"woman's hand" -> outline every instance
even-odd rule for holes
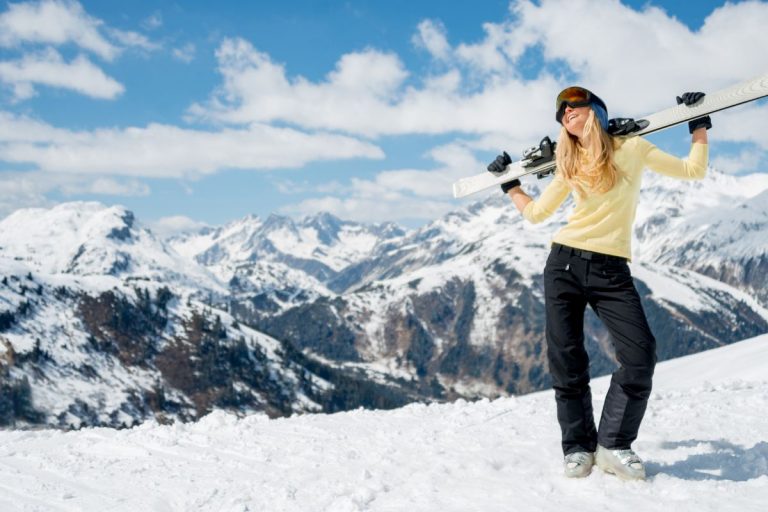
[[[712,127],[711,119],[708,115],[689,121],[689,131],[693,136],[693,142],[707,143],[707,138],[706,131]],[[702,92],[687,92],[675,98],[678,105],[683,104],[687,106],[692,106],[700,101],[706,94]]]

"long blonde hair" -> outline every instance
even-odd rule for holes
[[[589,116],[585,123],[583,135],[581,140],[568,132],[565,127],[562,126],[556,149],[557,170],[571,187],[583,198],[590,192],[602,194],[612,189],[618,180],[618,169],[613,160],[614,151],[618,142],[601,127],[594,113],[590,108]]]

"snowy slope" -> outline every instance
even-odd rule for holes
[[[578,503],[579,510],[710,511],[756,512],[764,510],[768,497],[768,449],[765,411],[768,400],[768,335],[659,365],[647,414],[635,449],[647,460],[648,481],[625,483],[596,469],[586,480],[567,480],[561,474],[559,441],[552,392],[541,392],[521,397],[427,406],[416,404],[388,412],[357,411],[271,420],[256,415],[241,419],[218,411],[193,424],[158,425],[151,422],[129,430],[89,429],[66,433],[55,431],[0,432],[0,509],[7,512],[63,510],[158,511],[365,511],[506,512],[510,510],[554,512],[571,509]],[[599,415],[607,379],[594,381],[596,410]]]

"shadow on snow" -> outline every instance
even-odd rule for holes
[[[670,476],[687,480],[716,480],[745,481],[768,475],[768,442],[760,442],[748,449],[723,440],[687,440],[662,443],[662,448],[671,450],[695,447],[702,445],[709,445],[709,452],[691,455],[684,460],[666,465],[650,462],[646,463],[647,475],[666,474]]]

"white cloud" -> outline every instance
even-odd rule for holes
[[[384,157],[381,148],[362,138],[424,134],[447,135],[457,141],[432,151],[435,169],[387,169],[370,179],[355,179],[314,189],[318,196],[285,209],[310,213],[324,208],[341,216],[370,220],[432,218],[456,205],[450,198],[450,183],[459,177],[482,171],[486,163],[475,160],[474,151],[508,149],[512,154],[558,131],[552,111],[554,94],[572,80],[594,90],[603,97],[614,115],[639,116],[673,105],[675,95],[687,90],[712,91],[766,71],[758,49],[768,47],[768,2],[729,3],[711,12],[701,29],[693,30],[655,6],[637,10],[614,0],[512,1],[509,19],[483,25],[484,36],[477,41],[448,42],[447,30],[438,19],[421,21],[411,42],[429,52],[437,65],[430,67],[432,74],[415,75],[398,55],[371,48],[339,56],[336,66],[320,79],[312,80],[295,74],[244,39],[225,39],[215,54],[222,80],[207,100],[191,105],[189,117],[224,124],[219,131],[193,130],[164,125],[70,133],[28,118],[0,114],[0,158],[59,173],[111,173],[128,176],[191,177],[231,168],[297,167],[318,159]],[[55,29],[25,30],[15,7],[0,16],[0,27],[9,26],[9,32],[0,32],[0,45],[16,46],[26,42],[57,44],[72,43],[103,58],[111,58],[109,50],[99,49],[97,35],[118,53],[121,45],[152,43],[139,37],[116,40],[114,34],[72,2],[44,2],[68,7],[91,25],[91,39],[80,40],[66,31],[54,41]],[[753,105],[713,115],[714,128],[709,137],[768,149],[768,133],[763,128],[768,111],[765,105]],[[755,164],[759,150],[750,148],[736,156],[715,156],[712,161],[733,169]],[[19,99],[34,93],[35,81],[7,81]],[[188,45],[172,52],[177,59],[194,58],[195,48]],[[286,190],[308,191],[307,183],[278,182]]]
[[[48,180],[40,173],[31,173],[2,171],[0,174],[0,218],[3,218],[17,209],[29,207],[43,207],[50,206],[51,202],[45,195],[53,188]]]
[[[16,115],[9,112],[0,111],[0,144],[16,142],[41,143],[52,141],[64,140],[71,136],[73,132],[63,129],[54,127],[44,122],[25,116]]]
[[[236,124],[246,124],[250,122],[285,122],[311,129],[337,130],[370,137],[412,133],[444,133],[448,132],[520,134],[535,130],[539,132],[552,123],[549,116],[551,97],[557,89],[556,81],[547,75],[535,82],[492,80],[481,93],[462,94],[456,90],[459,74],[455,71],[426,81],[424,88],[405,87],[407,72],[397,56],[371,50],[343,55],[323,82],[313,83],[302,77],[289,79],[283,66],[272,61],[268,55],[257,50],[245,40],[226,40],[217,53],[220,71],[224,77],[224,83],[206,104],[195,104],[189,109],[193,118],[209,119]],[[525,123],[513,123],[513,119],[526,119]]]
[[[428,155],[439,164],[436,168],[429,170],[406,169],[385,171],[377,174],[373,179],[368,180],[353,178],[349,187],[343,187],[333,195],[309,199],[283,207],[280,211],[291,214],[309,214],[325,211],[330,212],[340,217],[372,222],[391,220],[401,220],[433,219],[455,208],[457,204],[451,199],[451,185],[457,179],[483,167],[468,148],[460,144],[451,144],[434,148]]]
[[[435,59],[451,68],[440,76],[412,77],[397,56],[370,49],[341,56],[334,71],[317,81],[290,75],[285,67],[240,38],[225,41],[217,53],[223,81],[207,102],[195,104],[189,111],[194,117],[235,124],[283,122],[306,128],[336,130],[368,137],[391,135],[461,133],[482,136],[496,134],[512,138],[535,139],[557,130],[552,114],[553,96],[566,84],[566,75],[598,92],[607,102],[611,113],[638,117],[674,104],[674,96],[686,90],[712,91],[764,72],[764,63],[754,52],[768,46],[768,4],[761,2],[730,3],[713,11],[697,32],[654,6],[639,11],[615,1],[571,0],[566,9],[562,1],[546,0],[539,2],[520,0],[510,5],[511,18],[498,23],[484,23],[485,38],[478,42],[463,42],[452,48],[439,21],[426,20],[419,24],[413,41],[426,48]],[[520,67],[531,66],[531,58],[539,58],[537,77],[524,77]]]
[[[15,3],[8,4],[8,10],[0,15],[0,45],[8,47],[17,46],[23,43],[37,43],[59,45],[71,43],[111,61],[119,52],[119,48],[106,39],[100,32],[103,22],[87,14],[79,2],[60,0],[48,0],[37,2]]]
[[[81,176],[80,181],[75,181],[63,184],[59,187],[64,195],[69,196],[84,194],[91,194],[115,196],[147,196],[151,193],[149,186],[135,179],[125,180],[120,180],[104,177],[94,179],[90,176],[87,178]]]
[[[739,154],[733,155],[720,152],[712,159],[711,166],[721,171],[734,174],[747,173],[756,171],[764,156],[764,152],[752,149],[742,150]]]
[[[163,24],[162,12],[156,11],[145,19],[141,24],[144,29],[149,30],[155,30],[161,27]]]
[[[420,199],[416,200],[410,197],[391,197],[384,201],[372,201],[368,199],[350,198],[328,197],[309,199],[297,205],[291,205],[280,209],[281,213],[289,215],[308,215],[319,212],[328,212],[345,219],[352,219],[362,222],[407,221],[430,219],[434,219],[448,212],[455,205],[442,201],[436,201]]]
[[[162,238],[166,238],[184,233],[196,232],[204,228],[208,227],[208,224],[190,218],[185,216],[178,215],[176,216],[164,217],[152,222],[147,223],[151,230]]]
[[[717,140],[722,140],[734,142],[751,142],[763,150],[768,150],[768,130],[766,130],[766,119],[768,119],[768,99],[720,112],[712,116],[713,128],[711,136]]]
[[[447,39],[446,31],[444,26],[441,22],[433,20],[424,20],[417,26],[417,33],[413,36],[412,41],[416,46],[426,49],[435,60],[446,60],[450,57],[451,49]]]
[[[455,52],[457,58],[473,68],[488,72],[494,72],[511,74],[509,68],[514,60],[520,56],[527,45],[518,45],[517,52],[505,52],[506,47],[510,44],[511,36],[505,25],[486,23],[482,26],[486,34],[485,40],[476,44],[469,44],[463,43],[458,46]]]
[[[56,129],[44,123],[2,112],[0,118],[5,124],[0,130],[0,160],[18,164],[33,164],[40,170],[49,172],[83,174],[104,174],[151,177],[194,177],[233,168],[248,169],[271,169],[300,167],[310,161],[358,158],[383,158],[383,152],[375,145],[346,136],[324,133],[307,133],[293,129],[254,124],[244,129],[213,131],[194,130],[159,124],[151,124],[144,128],[105,129],[78,132]]]
[[[285,180],[272,180],[272,185],[282,194],[289,195],[293,195],[310,193],[333,194],[345,194],[352,188],[344,185],[337,181],[333,181],[319,184],[314,184],[307,181]]]
[[[45,0],[9,4],[5,12],[0,13],[0,47],[16,49],[20,54],[14,59],[0,62],[0,80],[12,89],[15,102],[35,96],[35,84],[68,89],[94,98],[113,99],[123,92],[125,88],[82,54],[67,63],[55,48],[73,44],[83,52],[88,52],[108,61],[113,61],[126,47],[147,51],[155,50],[160,47],[141,33],[109,27],[103,21],[88,14],[79,2],[72,0]]]
[[[765,62],[756,56],[755,49],[768,47],[768,4],[759,2],[728,3],[710,13],[700,31],[694,31],[656,7],[647,6],[639,12],[620,3],[594,0],[571,0],[565,10],[561,1],[542,1],[539,5],[527,0],[515,3],[515,11],[519,18],[509,25],[510,45],[518,44],[520,38],[540,45],[546,61],[562,61],[577,75],[580,82],[598,92],[614,111],[626,114],[643,115],[670,105],[676,94],[689,90],[712,91],[765,72]]]
[[[66,196],[85,194],[91,194],[115,196],[140,196],[149,194],[149,187],[135,179],[117,179],[113,177],[86,175],[51,173],[35,171],[1,171],[0,176],[0,217],[4,216],[19,208],[51,206],[54,202],[47,198],[49,193],[58,192]]]
[[[371,137],[415,133],[456,134],[465,140],[447,147],[467,157],[462,164],[445,164],[434,170],[384,170],[369,180],[352,179],[342,192],[322,195],[284,209],[308,213],[323,209],[348,217],[371,220],[398,218],[433,218],[436,212],[450,209],[449,183],[459,177],[482,171],[486,164],[474,160],[471,151],[508,149],[512,153],[534,144],[544,135],[558,135],[552,109],[554,94],[572,80],[591,88],[603,97],[614,115],[640,116],[674,105],[674,96],[689,89],[711,92],[765,72],[765,62],[759,49],[768,47],[768,3],[759,2],[728,3],[710,13],[701,29],[693,30],[655,6],[636,10],[617,1],[574,0],[566,4],[560,0],[519,1],[511,2],[509,20],[482,25],[486,35],[479,41],[448,45],[445,28],[438,21],[426,20],[419,25],[412,41],[427,50],[444,71],[442,75],[423,77],[420,83],[402,81],[388,97],[355,99],[369,106],[363,110],[349,109],[339,102],[332,118],[305,106],[306,98],[296,92],[312,91],[316,101],[335,101],[335,92],[328,80],[315,82],[289,78],[283,66],[272,68],[271,97],[279,97],[287,115],[273,114],[268,119],[345,131]],[[768,132],[764,128],[768,105],[763,102],[713,115],[712,140],[755,144],[735,156],[713,155],[713,165],[732,171],[754,170],[765,160]],[[242,122],[261,112],[242,108],[264,91],[255,81],[248,90],[231,87],[243,73],[260,72],[270,57],[263,54],[261,62],[235,70],[230,67],[222,91],[205,109],[220,120]],[[538,58],[538,75],[524,78],[520,66],[531,66],[531,58]],[[373,113],[362,120],[360,111]]]
[[[160,45],[151,41],[149,38],[142,34],[132,31],[127,31],[111,28],[106,31],[110,34],[111,38],[120,43],[126,47],[136,48],[147,51],[153,51],[159,49]]]
[[[112,99],[124,92],[124,86],[104,73],[101,69],[93,64],[87,57],[81,55],[67,63],[56,50],[51,48],[41,53],[27,55],[20,60],[0,62],[0,81],[10,85],[14,88],[15,97],[20,100],[29,98],[35,93],[34,88],[36,84],[67,89],[92,97],[102,99]]]
[[[186,63],[190,63],[194,59],[196,52],[196,46],[192,43],[188,43],[178,48],[174,48],[172,51],[172,56],[178,60]]]

